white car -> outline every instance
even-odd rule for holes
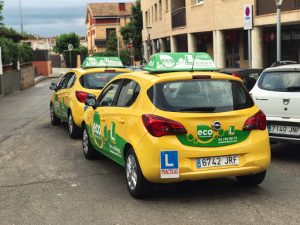
[[[279,142],[296,142],[300,143],[300,64],[295,64],[293,65],[287,65],[265,69],[260,76],[252,90],[250,92],[256,104],[263,110],[267,117],[267,123],[270,137],[270,141],[274,143]]]

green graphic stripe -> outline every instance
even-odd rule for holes
[[[177,135],[178,140],[184,145],[194,147],[217,147],[226,146],[238,143],[240,143],[246,140],[250,134],[250,131],[245,131],[235,130],[235,134],[230,136],[229,131],[221,131],[219,135],[212,136],[211,140],[202,141],[196,137],[195,137],[191,134],[181,135]]]

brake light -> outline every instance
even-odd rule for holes
[[[256,113],[256,114],[251,117],[247,119],[244,125],[243,130],[255,130],[253,129],[265,130],[266,128],[266,115],[261,110]]]
[[[209,75],[193,75],[192,78],[195,79],[211,79],[211,76]]]
[[[106,70],[103,72],[110,73],[116,72],[116,70]]]
[[[145,114],[141,116],[145,127],[152,136],[157,137],[168,135],[186,134],[187,132],[184,126],[181,124],[175,121],[158,116],[149,114]]]
[[[76,98],[77,98],[79,102],[84,103],[87,98],[89,94],[89,93],[82,91],[77,91],[75,92]]]
[[[232,76],[235,77],[240,78],[240,76],[238,76],[238,75],[233,73]]]

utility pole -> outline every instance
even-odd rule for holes
[[[20,17],[20,21],[21,33],[23,33],[24,32],[23,27],[23,22],[22,9],[21,0],[19,0],[19,5]]]
[[[281,61],[281,7],[283,0],[275,0],[276,5],[277,19],[277,61]]]

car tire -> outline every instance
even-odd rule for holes
[[[60,125],[61,121],[55,114],[54,109],[52,104],[50,104],[50,113],[51,125],[55,126]]]
[[[93,147],[90,142],[90,140],[88,134],[87,128],[85,125],[83,128],[82,142],[83,148],[83,152],[86,159],[90,160],[97,159],[99,155],[98,153]]]
[[[70,112],[68,118],[68,128],[70,137],[74,139],[80,138],[82,134],[82,129],[75,124],[73,119],[72,112]]]
[[[263,171],[263,172],[256,174],[253,175],[239,176],[236,177],[237,181],[243,186],[252,187],[256,186],[260,184],[264,181],[266,175],[266,171]]]
[[[152,184],[148,181],[144,177],[140,168],[138,160],[134,152],[133,148],[130,148],[127,152],[125,160],[125,170],[127,187],[129,192],[134,198],[138,198],[139,199],[147,197],[151,192],[152,188]]]

